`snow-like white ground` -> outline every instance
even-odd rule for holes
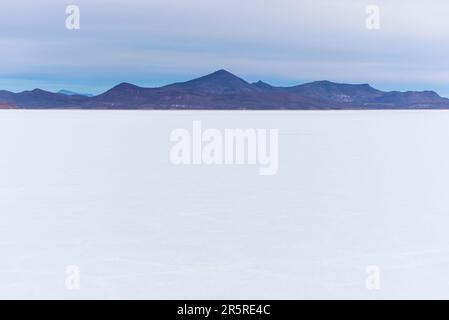
[[[277,112],[31,111],[0,111],[0,298],[60,298],[239,299],[359,298],[364,299],[393,298],[449,298],[449,111]],[[193,120],[201,120],[204,127],[229,128],[280,128],[280,172],[273,177],[259,176],[254,166],[173,166],[169,160],[169,132],[178,127],[190,128]],[[66,268],[72,265],[79,266],[81,290],[68,290]],[[380,272],[379,290],[369,290],[365,284],[372,274],[367,272],[368,266],[375,266]]]

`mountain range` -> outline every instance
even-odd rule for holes
[[[97,96],[89,96],[67,91],[62,91],[54,93],[38,89],[16,93],[0,89],[0,109],[10,108],[23,109],[151,109],[168,110],[212,109],[235,110],[243,109],[262,110],[279,110],[283,109],[298,110],[356,109],[449,109],[449,99],[443,98],[433,91],[385,92],[374,88],[367,84],[344,84],[327,81],[319,81],[288,87],[279,87],[271,85],[262,81],[250,83],[225,70],[220,70],[213,73],[190,81],[171,84],[166,86],[155,88],[144,88],[128,83],[122,83]]]

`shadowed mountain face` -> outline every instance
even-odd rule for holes
[[[302,96],[313,97],[321,97],[322,99],[344,103],[360,103],[362,104],[367,101],[370,101],[379,97],[383,94],[381,91],[377,90],[366,84],[356,85],[335,83],[328,81],[320,81],[311,83],[288,88],[288,90]]]
[[[127,83],[122,83],[102,94],[92,97],[74,94],[54,93],[44,91],[39,89],[17,93],[5,91],[0,91],[0,105],[29,109],[34,108],[50,109],[55,108],[104,109],[223,109],[232,110],[243,109],[274,110],[278,109],[309,110],[346,109],[449,109],[449,99],[443,98],[433,91],[415,92],[384,92],[373,88],[367,84],[341,84],[328,81],[319,81],[291,87],[275,87],[261,81],[251,84],[240,78],[224,70],[220,70],[211,74],[187,82],[177,83],[158,88],[144,88]]]
[[[218,95],[230,93],[252,93],[257,91],[255,87],[244,80],[224,70],[220,70],[209,75],[204,76],[200,78],[181,83],[176,83],[165,87],[165,89],[176,88],[182,90],[186,90],[204,93],[214,95]]]
[[[0,109],[10,109],[14,108],[14,106],[6,104],[0,103]]]
[[[79,108],[88,98],[84,96],[69,96],[62,94],[49,92],[39,89],[35,89],[31,91],[26,91],[19,93],[14,93],[6,91],[0,91],[0,103],[2,103],[15,106],[17,108],[23,108],[27,109],[40,108],[48,109],[55,108]]]

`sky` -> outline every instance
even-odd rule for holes
[[[16,92],[37,88],[53,91],[62,89],[98,94],[121,82],[130,82],[140,86],[153,87],[194,78],[224,68],[250,82],[261,80],[277,85],[290,85],[319,80],[327,80],[349,83],[367,83],[382,90],[433,90],[449,98],[449,1],[443,0],[259,0],[2,0],[0,6],[0,88]],[[70,30],[65,27],[67,5],[77,5],[80,9],[80,30]],[[367,5],[378,5],[380,16],[380,30],[370,30],[366,27]]]

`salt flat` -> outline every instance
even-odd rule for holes
[[[324,112],[240,111],[231,112],[209,111],[32,111],[2,110],[0,117],[0,298],[63,299],[99,298],[198,299],[246,299],[355,298],[367,299],[394,298],[449,298],[449,111],[328,111]],[[279,128],[279,172],[273,176],[260,176],[255,166],[174,166],[169,160],[170,132],[176,128],[189,128],[197,119],[210,128]],[[80,269],[81,290],[68,290],[66,268],[73,265]],[[369,290],[366,285],[370,265],[376,267],[380,273],[378,290]]]

